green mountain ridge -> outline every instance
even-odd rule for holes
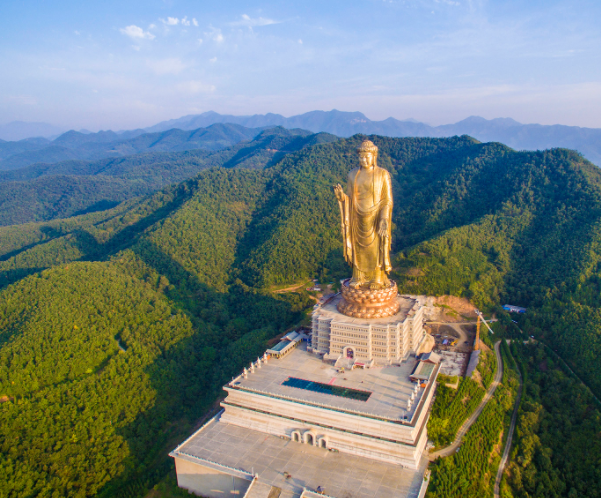
[[[0,173],[0,226],[55,219],[108,208],[133,197],[150,193],[166,185],[179,182],[193,176],[203,169],[214,167],[225,167],[264,168],[276,162],[287,153],[320,143],[338,140],[338,138],[324,133],[314,135],[303,130],[286,130],[282,128],[274,128],[260,132],[250,143],[246,141],[222,150],[210,151],[201,149],[178,152],[151,152],[114,159],[105,159],[91,162],[75,161],[33,165],[15,170]]]
[[[262,156],[269,147],[269,159],[252,162],[253,145],[244,144],[227,159],[236,167],[207,168],[188,180],[104,210],[64,219],[0,228],[0,394],[14,399],[0,405],[0,482],[8,483],[7,497],[58,494],[62,496],[140,496],[163,473],[169,442],[182,437],[217,398],[221,385],[264,350],[267,340],[293,326],[314,303],[305,292],[273,295],[271,287],[317,277],[326,282],[345,277],[351,272],[342,259],[338,209],[332,189],[357,163],[355,150],[364,135],[314,145],[324,137],[299,135],[288,141],[273,135],[253,151]],[[505,301],[529,306],[522,328],[551,343],[598,393],[601,389],[600,353],[599,226],[601,210],[601,171],[573,151],[516,152],[499,143],[482,144],[467,136],[444,139],[399,139],[371,136],[379,151],[379,164],[390,171],[394,189],[393,274],[402,292],[465,295],[483,309],[494,310]],[[312,144],[303,149],[293,141]]]
[[[248,128],[237,124],[219,123],[207,127],[190,130],[171,129],[155,133],[146,133],[142,130],[136,130],[120,134],[110,131],[86,134],[74,131],[67,132],[50,142],[44,139],[32,139],[0,144],[0,170],[13,170],[37,163],[50,164],[70,160],[97,160],[107,158],[114,158],[149,152],[173,152],[197,149],[218,150],[230,147],[242,141],[251,140],[264,128]]]

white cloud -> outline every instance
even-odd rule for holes
[[[209,31],[204,33],[207,37],[218,43],[220,43],[224,41],[224,37],[220,29],[210,26],[210,30]]]
[[[299,44],[303,44],[303,40],[301,39],[299,39],[298,42]]]
[[[167,25],[174,26],[180,23],[178,18],[168,17],[167,20],[160,18],[159,20],[163,23]]]
[[[153,23],[149,25],[148,29],[155,29],[156,27],[157,26]]]
[[[121,33],[128,36],[133,39],[147,39],[152,40],[156,36],[149,32],[145,31],[140,27],[133,25],[131,25],[120,29]]]
[[[217,57],[216,56],[210,59],[209,58],[209,62],[214,63],[217,61]]]
[[[207,84],[201,81],[195,80],[179,83],[176,87],[177,90],[183,93],[193,94],[202,93],[209,93],[215,91],[216,87],[213,85]]]
[[[200,46],[203,42],[203,39],[201,38],[198,39],[198,43]]]
[[[270,25],[279,23],[282,21],[277,21],[272,19],[268,19],[260,17],[254,19],[244,13],[241,20],[230,23],[233,26],[240,26],[253,27]]]
[[[179,58],[167,58],[169,59],[155,60],[151,60],[147,61],[147,66],[154,72],[159,75],[170,74],[178,74],[187,67]]]
[[[132,49],[136,51],[140,51],[140,47],[138,46],[132,45]]]
[[[197,27],[198,27],[199,24],[198,23],[196,19],[194,17],[192,20],[193,25]]]
[[[186,16],[181,19],[181,24],[185,26],[190,26],[191,23],[190,22],[187,18],[187,16]]]
[[[74,34],[79,36],[81,34],[80,31],[75,30],[74,33]]]

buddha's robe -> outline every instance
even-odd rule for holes
[[[391,269],[390,259],[392,196],[390,174],[384,169],[376,166],[371,169],[356,168],[350,172],[347,181],[347,193],[340,205],[342,217],[342,227],[344,239],[344,258],[355,269],[364,274],[364,278],[371,279],[378,279],[380,272],[388,273]],[[387,220],[387,233],[383,236],[378,235],[378,230],[381,220]]]

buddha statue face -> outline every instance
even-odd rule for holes
[[[361,151],[359,154],[359,162],[362,168],[364,168],[368,169],[374,166],[375,162],[375,155],[373,152],[369,151]]]
[[[378,148],[369,140],[365,140],[357,150],[359,158],[359,162],[362,169],[370,169],[376,165],[376,160]]]

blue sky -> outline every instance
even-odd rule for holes
[[[504,1],[466,0],[263,1],[259,2],[154,0],[136,1],[6,0],[0,6],[0,125],[14,120],[41,121],[72,128],[127,129],[151,125],[162,120],[213,110],[221,113],[244,114],[275,112],[288,116],[318,109],[360,111],[372,119],[412,118],[435,125],[458,121],[471,115],[514,118],[521,122],[601,127],[601,2],[589,0]]]

